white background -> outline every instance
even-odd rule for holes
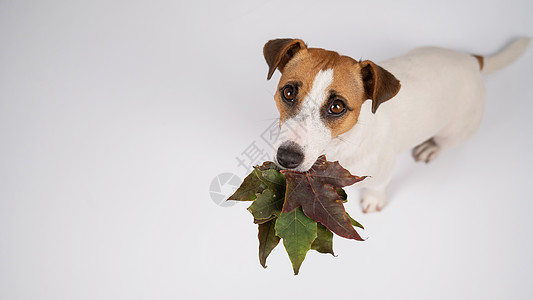
[[[209,198],[210,182],[220,173],[246,174],[235,160],[278,116],[272,97],[279,74],[266,82],[267,67],[262,56],[263,43],[277,37],[301,37],[311,46],[331,49],[358,59],[383,60],[422,45],[436,45],[479,54],[492,54],[518,36],[533,36],[533,1],[517,1],[280,1],[91,1],[0,1],[0,299],[318,299],[340,297],[348,299],[533,299],[533,199],[531,192],[533,106],[531,97],[533,48],[513,65],[486,78],[488,95],[486,115],[478,134],[464,145],[445,152],[432,165],[416,165],[406,152],[402,157],[389,190],[391,201],[382,213],[362,215],[356,188],[349,189],[348,212],[366,226],[365,243],[335,238],[336,257],[309,252],[298,276],[292,275],[291,264],[282,246],[274,249],[265,271],[257,260],[257,230],[244,203],[222,208]]]

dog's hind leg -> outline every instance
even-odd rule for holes
[[[481,119],[481,115],[477,118],[468,119],[461,122],[455,122],[443,130],[433,137],[420,144],[412,149],[412,155],[415,161],[429,163],[435,160],[443,149],[454,147],[462,143],[472,136],[479,126]]]
[[[412,155],[416,162],[422,161],[428,163],[434,160],[438,155],[441,149],[441,147],[436,143],[434,138],[431,138],[419,145],[412,149]]]
[[[477,78],[471,80],[469,85],[458,98],[460,104],[459,108],[449,123],[445,126],[431,138],[412,149],[412,155],[416,161],[423,161],[428,163],[434,160],[443,149],[455,147],[470,138],[478,129],[482,119],[485,103],[485,88],[481,74],[476,74]]]

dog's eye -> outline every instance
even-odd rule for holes
[[[338,115],[344,112],[346,108],[344,102],[340,100],[336,99],[338,100],[334,100],[330,106],[329,111],[330,114]]]
[[[282,90],[282,97],[284,100],[292,103],[294,100],[296,96],[296,92],[297,92],[295,87],[291,85],[286,85]]]

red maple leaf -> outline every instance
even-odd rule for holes
[[[340,236],[351,239],[359,240],[363,240],[353,227],[343,205],[343,200],[336,191],[336,189],[351,185],[366,178],[352,175],[349,171],[343,168],[337,161],[333,162],[328,162],[323,154],[318,159],[309,171],[305,172],[299,172],[287,170],[280,170],[285,177],[287,186],[285,196],[285,200],[282,211],[289,212],[300,206],[306,216],[322,224],[330,230]]]

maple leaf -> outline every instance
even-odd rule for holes
[[[268,161],[262,164],[264,165],[254,167],[254,170],[245,178],[240,186],[227,200],[246,201],[254,201],[257,197],[256,193],[261,193],[268,187],[275,185],[279,186],[280,184],[284,187],[285,182],[283,176],[279,175],[283,178],[283,183],[280,182],[280,178],[271,172],[265,174],[265,171],[271,170],[274,172],[280,169],[272,162],[268,162]]]
[[[359,228],[364,229],[363,225],[362,225],[354,219],[346,212],[347,215],[352,225],[352,226],[359,227]]]
[[[240,186],[227,200],[246,201],[252,201],[257,198],[256,193],[262,193],[266,189],[266,185],[262,183],[262,182],[256,175],[254,170],[245,178]]]
[[[335,256],[333,250],[333,233],[326,228],[326,227],[319,223],[317,223],[317,237],[313,242],[311,246],[311,249],[315,250],[321,253],[329,253]]]
[[[260,169],[258,166],[254,171],[254,172],[261,182],[265,185],[267,189],[270,189],[273,193],[273,197],[281,198],[282,200],[281,204],[283,204],[284,197],[286,188],[286,181],[284,175],[279,171],[275,169]]]
[[[266,269],[266,260],[269,255],[273,249],[277,246],[281,238],[277,236],[275,232],[275,227],[276,219],[273,219],[259,225],[258,228],[259,252],[259,256],[260,264]]]
[[[313,242],[317,236],[317,223],[305,215],[300,207],[299,207],[291,211],[282,213],[276,221],[275,227],[276,235],[283,239],[283,243],[293,266],[294,274],[297,275],[301,265],[307,253],[310,249]]]
[[[282,209],[282,214],[290,212],[301,206],[303,211],[306,216],[322,224],[331,231],[342,237],[363,241],[363,240],[353,227],[349,218],[342,204],[343,200],[336,189],[351,185],[364,179],[365,177],[354,176],[337,162],[328,162],[323,154],[307,172],[299,172],[287,170],[281,170],[286,180],[285,202]]]
[[[257,194],[257,198],[248,209],[252,214],[254,218],[254,222],[258,223],[264,223],[260,221],[262,220],[268,221],[280,215],[284,200],[283,194],[275,194],[270,188],[266,188],[261,194]]]
[[[285,177],[277,169],[265,169],[268,167],[272,167],[271,165],[265,166],[265,164],[261,167],[256,167],[253,172],[256,176],[266,187],[261,194],[257,193],[256,195],[256,199],[248,209],[254,217],[254,223],[260,224],[270,220],[280,215],[284,200],[285,190],[286,186]]]
[[[269,188],[276,192],[284,193],[286,185],[285,178],[280,172],[279,170],[273,169],[267,169],[260,167],[256,167],[254,171],[257,177]]]

